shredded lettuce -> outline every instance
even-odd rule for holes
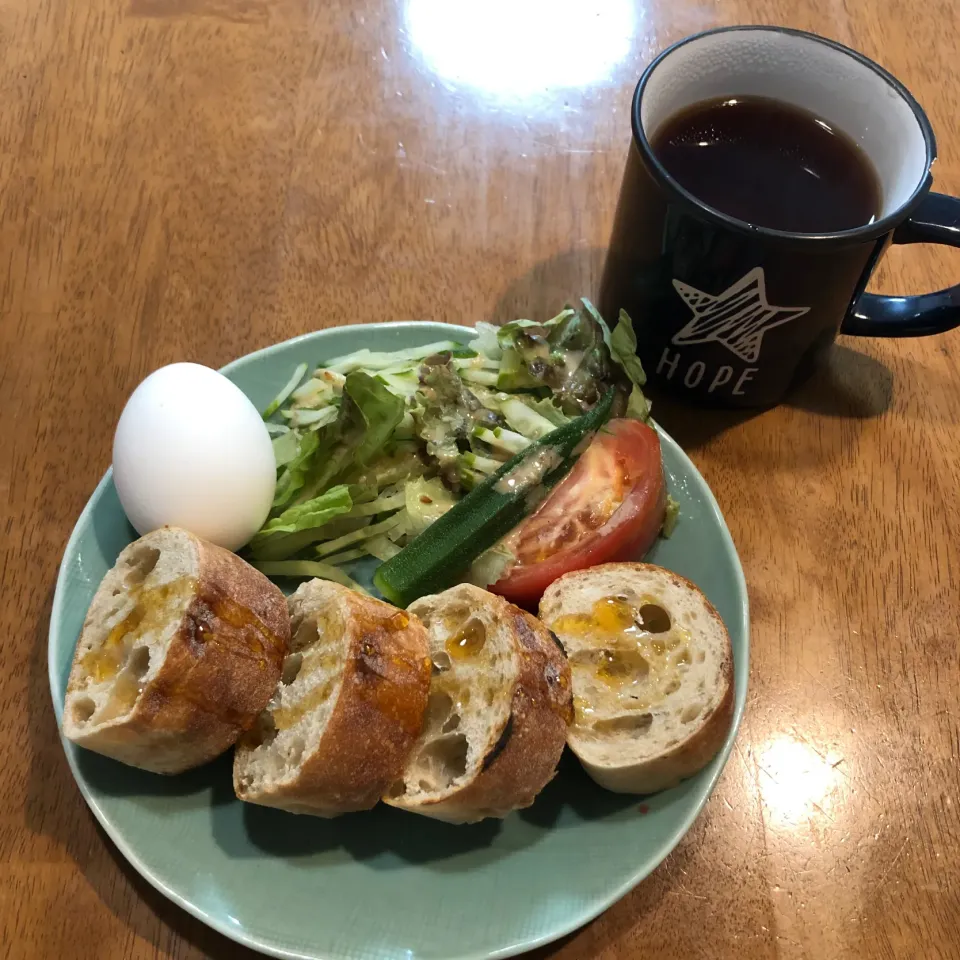
[[[550,398],[534,399],[528,396],[525,396],[521,398],[524,403],[545,419],[549,420],[555,427],[563,425],[568,422],[570,418],[561,411]]]
[[[517,397],[509,397],[500,403],[500,409],[504,416],[509,427],[530,440],[538,439],[553,430],[558,424],[544,416],[532,405]]]
[[[400,492],[380,496],[371,501],[354,506],[349,515],[353,517],[366,517],[402,509],[405,505],[405,494]]]
[[[299,449],[299,439],[296,433],[288,431],[277,436],[272,441],[275,462],[278,469],[293,461],[297,456]]]
[[[365,552],[369,554],[384,563],[400,552],[402,548],[385,536],[379,537],[374,537],[367,541],[365,545],[366,550],[360,550],[361,553]]]
[[[294,409],[318,409],[335,403],[342,393],[344,377],[329,371],[317,371],[310,380],[291,394]]]
[[[366,544],[365,546],[346,550],[324,558],[324,562],[334,566],[339,566],[359,559],[367,555],[369,551]]]
[[[254,561],[252,565],[267,576],[278,577],[318,578],[332,581],[364,594],[369,594],[363,587],[337,567],[330,564],[317,561],[303,560],[288,560],[284,561]]]
[[[452,341],[440,341],[417,347],[388,352],[373,352],[367,349],[362,349],[346,356],[336,358],[326,363],[324,368],[345,375],[354,371],[375,371],[396,366],[401,361],[413,362],[420,361],[432,355],[461,349],[462,345]]]
[[[302,427],[309,426],[313,431],[337,420],[338,411],[336,406],[329,406],[322,409],[314,409],[302,407],[296,407],[289,411],[284,411],[282,415],[288,419],[291,427]]]
[[[471,471],[475,471],[485,475],[491,474],[501,467],[506,461],[468,452],[461,455],[459,459],[460,463]]]
[[[636,353],[636,338],[629,316],[622,311],[612,333],[590,301],[584,300],[543,323],[522,319],[498,327],[480,322],[468,345],[439,341],[397,351],[361,350],[326,361],[307,376],[307,365],[301,364],[264,412],[277,466],[277,485],[271,514],[246,551],[260,565],[273,565],[279,575],[324,575],[305,572],[325,568],[334,570],[368,556],[387,561],[512,456],[589,409],[614,386],[625,415],[647,420],[650,406],[643,393],[645,374]],[[493,583],[514,559],[507,548],[497,545],[476,561],[471,577],[476,583]],[[669,502],[663,535],[668,535],[676,516],[675,501]]]
[[[339,551],[392,530],[402,523],[404,518],[400,515],[396,514],[387,519],[332,540],[322,543],[315,548],[316,556],[323,557],[334,554]]]
[[[353,426],[361,431],[360,438],[354,457],[356,464],[366,464],[386,445],[403,416],[404,403],[379,381],[361,372],[348,376],[344,389],[344,397],[350,399],[360,417]]]
[[[482,428],[475,430],[475,436],[489,445],[494,453],[500,451],[505,455],[501,458],[505,460],[530,446],[531,440],[519,433],[505,428],[498,428],[493,430]]]
[[[447,358],[439,362],[422,365],[420,377],[419,403],[413,412],[419,437],[425,442],[427,456],[434,461],[448,482],[455,484],[459,479],[457,462],[462,450],[469,449],[471,439],[479,428],[498,427],[504,421],[499,413],[484,406],[480,399],[463,381]]]
[[[272,416],[291,395],[305,375],[307,370],[307,363],[301,363],[295,370],[289,381],[263,412],[263,419],[266,420]]]
[[[381,455],[367,465],[359,467],[348,475],[350,483],[368,487],[376,492],[398,483],[402,483],[407,479],[423,475],[426,468],[415,443],[400,442],[390,444]]]
[[[515,562],[516,558],[502,540],[480,555],[468,569],[467,581],[485,589],[499,580]]]
[[[497,362],[502,357],[498,339],[498,328],[490,323],[478,322],[475,326],[476,338],[470,342],[469,346],[479,354],[487,357]]]
[[[416,536],[447,511],[457,502],[456,498],[438,478],[428,479],[418,478],[407,483],[404,492],[407,530],[412,536]]]

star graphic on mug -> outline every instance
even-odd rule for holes
[[[745,362],[754,363],[759,358],[764,333],[770,329],[788,322],[809,312],[810,307],[772,307],[767,299],[763,267],[756,267],[719,295],[711,295],[675,279],[671,283],[693,313],[691,320],[672,337],[672,344],[677,345],[705,343],[716,340]]]

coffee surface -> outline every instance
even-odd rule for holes
[[[670,117],[654,134],[651,140],[653,151],[669,174],[685,189],[710,207],[754,225],[795,233],[831,233],[866,225],[879,216],[882,200],[879,179],[870,159],[849,136],[804,109],[775,100],[751,96],[737,96],[699,102]]]

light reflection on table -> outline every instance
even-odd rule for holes
[[[610,80],[614,69],[630,53],[639,7],[627,0],[606,0],[590,4],[575,0],[408,0],[404,16],[411,45],[426,66],[445,82],[474,89],[479,95],[508,101],[521,101],[553,90],[591,87]]]

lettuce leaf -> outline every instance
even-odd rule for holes
[[[317,449],[311,459],[310,472],[296,502],[303,503],[315,497],[349,470],[365,466],[384,448],[403,417],[405,401],[390,391],[387,386],[375,378],[359,370],[348,374],[344,383],[342,400],[337,420],[313,434],[318,438]]]
[[[616,327],[610,334],[609,341],[610,352],[614,361],[623,371],[631,382],[632,387],[627,403],[626,416],[647,422],[650,416],[651,405],[641,389],[647,380],[642,364],[636,353],[637,341],[630,316],[621,309]]]
[[[291,461],[286,464],[278,479],[273,504],[274,511],[287,505],[301,489],[305,483],[306,477],[320,444],[318,432],[308,431],[299,434],[297,453]]]
[[[272,439],[272,443],[275,460],[278,469],[293,461],[299,455],[299,437],[293,430],[288,432],[280,434]]]
[[[636,353],[637,345],[637,340],[630,317],[625,310],[621,309],[616,327],[612,331],[610,337],[610,349],[614,360],[623,370],[634,385],[641,387],[646,384],[647,379],[641,362]]]
[[[251,549],[255,551],[267,540],[277,534],[290,534],[320,527],[334,518],[350,511],[354,505],[347,485],[339,485],[312,499],[290,507],[278,516],[268,521],[254,537],[250,544]]]
[[[377,379],[359,371],[348,376],[344,388],[344,395],[349,398],[356,411],[347,411],[354,425],[362,421],[362,437],[355,453],[354,462],[361,465],[369,463],[375,454],[379,453],[390,438],[403,417],[404,407],[403,400],[395,395]]]
[[[498,389],[507,391],[536,390],[541,396],[550,396],[565,415],[572,417],[592,409],[604,394],[606,388],[613,380],[614,368],[605,340],[606,328],[592,304],[585,300],[579,309],[568,307],[555,317],[541,324],[516,320],[501,327],[498,333],[498,344],[502,352]]]

